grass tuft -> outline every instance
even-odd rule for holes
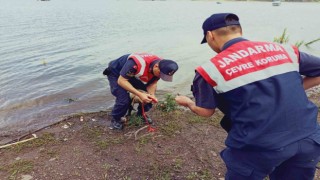
[[[161,111],[166,112],[170,112],[176,110],[178,106],[175,100],[175,97],[171,94],[165,94],[165,100],[161,101],[159,101],[156,107]]]
[[[173,135],[182,129],[182,128],[179,123],[178,123],[174,121],[170,121],[166,122],[162,127],[161,125],[160,130],[164,135],[171,136]]]
[[[196,179],[207,180],[211,180],[213,177],[209,170],[202,170],[199,172],[191,172],[186,178],[186,179],[191,180]]]
[[[289,40],[289,36],[287,34],[287,29],[285,28],[281,36],[277,37],[274,38],[274,42],[280,43],[281,44],[286,44]]]
[[[22,173],[28,173],[32,171],[34,166],[33,162],[31,161],[23,160],[19,160],[11,164],[0,167],[0,171],[4,171],[9,173],[11,175],[8,178],[8,179],[13,180],[17,179],[17,175],[21,174]]]
[[[55,138],[53,133],[44,133],[43,135],[38,138],[24,143],[14,145],[8,148],[15,151],[15,152],[19,152],[27,148],[31,148],[40,147],[49,144],[53,144],[57,142],[56,138]]]
[[[274,42],[282,44],[287,44],[289,41],[289,36],[287,34],[287,29],[285,28],[281,36],[277,37],[274,38]],[[320,38],[318,38],[316,39],[306,43],[302,40],[301,41],[297,41],[295,44],[295,46],[299,48],[300,46],[305,45],[306,47],[310,47],[308,46],[316,42],[320,41]]]

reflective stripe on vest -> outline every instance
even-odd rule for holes
[[[136,58],[137,61],[134,62],[138,63],[138,67],[140,67],[139,71],[138,72],[138,73],[134,76],[139,77],[143,75],[145,70],[146,70],[146,62],[141,55],[137,54],[131,54],[128,58],[128,59],[131,58]]]
[[[158,57],[158,56],[146,53],[134,53],[130,55],[129,54],[128,59],[132,58],[134,60],[138,67],[137,69],[138,73],[134,76],[139,79],[144,83],[146,83],[153,77],[152,73],[149,73],[149,67],[152,62],[156,60],[160,60],[163,58]]]
[[[202,66],[197,67],[196,69],[209,84],[211,84],[217,93],[223,93],[250,83],[269,78],[270,77],[293,71],[299,71],[299,63],[296,49],[290,46],[284,46],[274,43],[244,41],[235,44],[220,53],[209,62]]]

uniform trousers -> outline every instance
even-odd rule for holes
[[[130,96],[128,91],[119,86],[117,82],[119,77],[111,73],[107,76],[109,83],[112,95],[116,96],[115,104],[112,110],[111,114],[114,120],[116,121],[120,121],[121,117],[125,116],[130,106],[131,101]],[[129,81],[134,88],[142,90],[147,91],[147,86],[144,84],[139,80],[133,77],[129,79]],[[145,112],[149,111],[152,107],[152,103],[149,103],[144,105],[144,110]],[[139,115],[140,114],[141,116],[142,109],[141,105],[139,105],[137,114]]]
[[[306,138],[301,140],[274,151],[250,151],[228,148],[224,149],[220,154],[225,163],[227,167],[227,172],[225,178],[227,180],[262,180],[269,175],[269,180],[313,180],[316,169],[316,165],[320,160],[320,144],[310,138]]]

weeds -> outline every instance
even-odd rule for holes
[[[58,156],[58,152],[53,150],[49,150],[45,151],[47,150],[43,150],[39,152],[42,153],[42,154],[47,156],[51,158],[57,158]]]
[[[285,28],[281,36],[280,37],[276,37],[274,38],[274,42],[282,44],[285,44],[289,42],[289,36],[287,34],[287,29]],[[308,46],[316,42],[320,41],[320,38],[313,40],[309,42],[305,43],[304,42],[303,40],[301,41],[296,42],[295,45],[295,46],[299,48],[300,46],[304,45],[308,47],[310,47]]]
[[[101,137],[104,132],[105,131],[101,128],[91,128],[87,125],[85,125],[83,129],[84,133],[87,137],[89,139],[94,140]]]
[[[102,168],[106,170],[108,170],[113,167],[113,165],[106,163],[102,165]]]
[[[308,46],[318,41],[320,41],[320,38],[313,40],[307,43],[304,44],[307,46]]]
[[[169,122],[165,123],[165,125],[160,127],[162,133],[168,136],[172,136],[173,135],[177,132],[181,130],[182,128],[179,123],[178,123],[174,121],[167,121]]]
[[[287,29],[285,28],[281,36],[280,37],[276,37],[274,38],[274,42],[276,42],[282,44],[286,44],[289,40],[289,36],[287,34]]]
[[[45,133],[40,137],[38,138],[28,142],[15,145],[14,145],[8,148],[11,149],[15,150],[13,151],[19,152],[23,150],[23,149],[30,148],[40,147],[48,144],[52,144],[57,142],[57,140],[55,138],[53,133]]]
[[[121,179],[122,180],[131,180],[131,177],[127,176],[126,176]]]
[[[124,137],[120,136],[122,137],[115,138],[109,137],[109,139],[107,138],[105,138],[105,131],[103,128],[99,127],[89,127],[87,124],[82,130],[86,137],[93,142],[94,142],[94,145],[100,149],[105,149],[112,145],[124,143]]]
[[[304,41],[302,40],[303,41],[299,41],[295,43],[296,48],[297,47],[301,47],[299,46],[303,45]]]
[[[128,119],[127,126],[129,127],[136,126],[140,126],[144,123],[141,121],[143,121],[142,117],[134,115],[133,115],[129,117]]]
[[[186,178],[189,180],[197,179],[206,180],[211,180],[212,178],[212,173],[211,175],[210,171],[206,170],[203,170],[199,172],[191,172]]]
[[[170,112],[176,110],[178,106],[176,103],[174,96],[171,94],[165,94],[165,100],[163,101],[159,101],[157,105],[157,109],[158,109],[163,112]]]
[[[136,153],[141,153],[142,148],[140,144],[138,144],[134,146],[134,149]]]
[[[150,172],[152,173],[152,177],[153,177],[157,180],[170,180],[171,178],[170,174],[170,170],[169,167],[165,166],[159,166],[159,164],[157,163],[154,163],[150,164]]]
[[[101,149],[105,149],[110,146],[112,145],[119,144],[123,143],[124,139],[121,137],[117,138],[102,140],[95,140],[95,145]]]
[[[19,160],[11,164],[4,166],[0,167],[0,171],[5,171],[9,173],[10,175],[8,179],[16,180],[18,174],[23,173],[28,173],[32,171],[34,166],[34,165],[32,161],[23,160]]]
[[[191,124],[206,123],[210,120],[209,119],[204,117],[198,116],[194,116],[189,118],[188,117],[187,122]]]
[[[175,164],[174,165],[174,169],[176,170],[180,170],[181,169],[183,164],[183,160],[179,158],[178,158],[174,160]]]
[[[139,139],[139,143],[140,145],[144,145],[148,143],[151,139],[151,136],[144,136],[140,138]]]

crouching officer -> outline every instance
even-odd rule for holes
[[[157,87],[157,83],[160,78],[165,81],[171,82],[173,78],[173,74],[178,70],[178,66],[176,62],[167,59],[163,59],[155,55],[146,53],[134,53],[124,55],[110,62],[108,67],[104,70],[103,74],[107,76],[109,82],[111,93],[116,97],[115,104],[111,113],[112,117],[110,129],[115,129],[119,130],[123,129],[123,124],[121,121],[121,117],[124,117],[128,110],[130,106],[131,101],[130,97],[129,92],[139,97],[142,102],[138,107],[137,116],[142,116],[142,109],[141,104],[144,104],[144,110],[145,112],[149,111],[152,107],[152,103],[151,103],[153,99],[158,100],[155,96],[156,89]],[[147,116],[147,118],[150,124],[153,121]]]

